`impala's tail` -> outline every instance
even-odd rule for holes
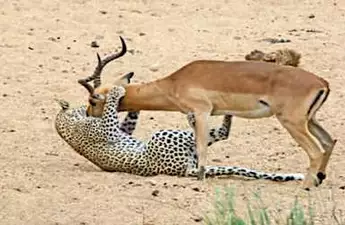
[[[324,103],[327,99],[329,95],[330,91],[329,87],[327,85],[327,87],[320,89],[316,96],[315,97],[309,108],[307,113],[308,117],[308,119],[310,119],[314,116],[316,112]]]

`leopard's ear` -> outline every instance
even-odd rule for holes
[[[62,109],[63,110],[65,111],[68,110],[70,105],[68,104],[70,103],[65,100],[61,99],[54,99],[60,106]]]

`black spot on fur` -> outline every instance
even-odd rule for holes
[[[288,176],[284,179],[287,181],[289,181],[294,180],[293,176]]]

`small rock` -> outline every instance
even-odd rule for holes
[[[45,153],[45,155],[54,156],[59,156],[59,154],[57,153],[52,152],[49,152]]]
[[[78,167],[80,164],[78,163],[76,163],[73,165]]]
[[[153,180],[148,180],[147,183],[148,183],[152,186],[156,186],[157,183]]]
[[[96,48],[100,47],[99,46],[97,42],[96,41],[92,41],[91,43],[91,47]]]
[[[143,13],[139,10],[131,10],[131,12],[141,14]]]
[[[311,19],[316,17],[315,16],[314,14],[313,14],[311,14],[307,17]]]
[[[200,192],[200,189],[197,187],[194,187],[191,189],[197,192]]]
[[[128,184],[131,185],[135,182],[129,181]]]
[[[5,93],[6,94],[1,95],[4,97],[7,97],[9,95]]]
[[[107,14],[107,11],[101,10],[99,12],[104,15]]]
[[[55,42],[58,41],[53,37],[49,37],[48,40]]]
[[[213,162],[220,162],[218,163],[223,162],[219,159],[212,159]]]
[[[154,120],[154,117],[150,117],[149,120]]]
[[[201,217],[196,217],[192,218],[195,222],[200,222],[204,219]]]
[[[29,50],[34,50],[34,48],[32,47],[28,47]]]
[[[12,188],[16,191],[21,192],[23,191],[19,188]]]
[[[141,33],[140,31],[139,36],[145,36],[146,34],[142,32]]]
[[[280,38],[282,39],[274,38],[264,38],[266,39],[262,39],[261,41],[265,41],[273,44],[280,43],[288,43],[292,41],[288,39],[286,39]]]
[[[308,33],[322,33],[322,31],[313,29],[306,29],[305,31]]]
[[[344,190],[345,190],[345,184],[344,186],[340,186],[339,189]]]
[[[134,55],[135,51],[134,49],[131,49],[127,51],[129,52],[129,53],[133,55]]]
[[[157,63],[154,64],[149,67],[149,69],[153,72],[155,72],[159,70],[159,64]]]
[[[158,190],[154,190],[152,193],[152,195],[156,197],[157,195],[158,197],[159,191]]]
[[[68,50],[70,50],[72,48],[68,46],[67,49]]]
[[[224,157],[227,158],[227,159],[231,157],[227,155]]]

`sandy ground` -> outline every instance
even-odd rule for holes
[[[233,186],[237,188],[238,214],[245,215],[246,207],[245,199],[251,197],[253,191],[260,191],[265,206],[270,210],[276,209],[285,216],[297,196],[305,206],[310,199],[316,210],[318,224],[335,224],[332,219],[332,209],[345,211],[344,132],[344,104],[345,38],[345,1],[283,1],[267,0],[215,1],[197,0],[184,1],[130,0],[82,0],[46,1],[2,0],[0,4],[0,65],[1,69],[0,96],[2,107],[0,114],[0,224],[81,224],[143,224],[147,225],[178,224],[201,224],[200,218],[212,209],[216,187]],[[266,181],[247,181],[243,179],[211,179],[204,183],[199,182],[194,179],[163,176],[145,178],[127,174],[103,172],[75,152],[61,140],[54,129],[54,118],[59,109],[53,98],[63,98],[77,105],[85,102],[87,93],[76,81],[80,78],[91,74],[96,63],[96,51],[104,55],[120,47],[119,35],[125,36],[130,53],[104,70],[104,82],[111,82],[116,75],[131,71],[135,72],[135,82],[147,81],[167,75],[192,60],[202,59],[238,60],[254,48],[269,51],[284,47],[296,49],[302,53],[302,67],[330,81],[332,92],[317,116],[322,124],[338,141],[329,165],[328,178],[320,187],[308,193],[300,189],[301,182],[291,182],[282,184]],[[213,164],[244,166],[274,172],[304,172],[308,164],[306,155],[274,118],[258,120],[248,120],[235,118],[230,139],[209,148],[209,158]],[[135,136],[145,140],[155,131],[162,128],[187,128],[187,121],[181,113],[155,112],[143,112]],[[260,40],[264,38],[289,38],[291,43],[271,44]],[[96,39],[100,48],[91,48],[90,43]],[[212,118],[211,124],[218,124],[221,118]],[[158,196],[151,195],[154,190],[159,190]],[[157,68],[156,72],[150,71],[151,66]]]

